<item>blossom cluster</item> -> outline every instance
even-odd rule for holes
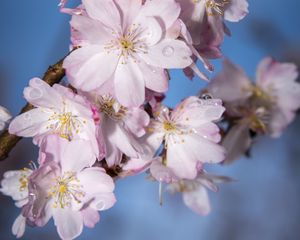
[[[209,83],[205,93],[188,97],[172,109],[163,104],[164,95],[167,91],[170,78],[169,69],[182,69],[189,79],[196,75],[208,81],[207,73],[214,71],[210,59],[222,57],[221,46],[225,36],[230,34],[225,21],[238,22],[248,14],[248,4],[246,0],[86,0],[74,9],[66,7],[68,0],[61,0],[60,11],[71,15],[71,52],[63,62],[68,84],[49,85],[40,78],[32,78],[24,91],[24,97],[35,108],[14,118],[9,126],[9,134],[25,137],[30,137],[39,148],[37,163],[30,168],[6,172],[1,183],[1,193],[12,197],[21,212],[13,224],[12,231],[18,238],[24,235],[26,225],[42,227],[53,217],[60,239],[74,239],[82,233],[84,226],[91,228],[100,220],[99,212],[113,207],[116,201],[114,193],[115,180],[146,172],[153,180],[166,185],[169,191],[182,193],[184,203],[195,212],[204,215],[209,213],[210,205],[206,189],[218,191],[217,183],[230,181],[230,178],[208,173],[205,169],[206,164],[218,164],[243,154],[250,145],[250,141],[247,137],[250,130],[278,136],[294,117],[300,99],[299,86],[295,81],[297,74],[294,64],[281,64],[267,58],[260,64],[256,84],[250,82],[241,69],[225,60],[224,71]],[[223,139],[217,122],[226,120],[228,116],[238,120]],[[0,127],[9,120],[9,116],[0,108]]]

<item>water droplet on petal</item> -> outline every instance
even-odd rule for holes
[[[167,46],[163,48],[162,52],[164,56],[169,57],[173,56],[174,52],[174,48],[171,46]]]
[[[203,93],[205,94],[202,94],[200,98],[204,100],[206,100],[213,99],[212,95],[207,93]]]
[[[97,210],[100,211],[104,209],[105,208],[105,204],[104,201],[99,201],[96,205]]]
[[[23,120],[30,120],[31,118],[31,114],[29,113],[25,113],[23,118],[25,119]]]
[[[36,88],[31,88],[29,93],[29,97],[34,100],[35,99],[41,98],[43,94],[43,93],[40,89]]]

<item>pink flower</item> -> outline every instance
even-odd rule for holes
[[[98,144],[96,139],[95,126],[93,118],[93,113],[89,104],[85,99],[80,96],[75,94],[69,89],[57,84],[52,87],[40,79],[36,78],[30,79],[29,87],[24,89],[24,96],[27,101],[36,107],[33,109],[16,117],[11,123],[9,127],[9,133],[25,137],[34,137],[35,141],[40,142],[44,136],[51,134],[55,134],[70,141],[77,139],[82,139],[90,142],[93,147],[94,152],[98,157],[99,153]]]
[[[214,96],[223,100],[229,115],[242,118],[244,123],[248,125],[251,130],[258,132],[266,132],[273,137],[279,137],[283,131],[293,120],[295,116],[295,111],[300,108],[300,84],[296,82],[298,75],[296,65],[289,63],[279,63],[270,58],[265,58],[260,63],[257,70],[256,83],[252,83],[245,74],[242,69],[236,66],[227,60],[224,63],[224,69],[210,84],[208,88],[209,92]]]
[[[192,63],[190,48],[183,41],[167,37],[165,33],[173,24],[178,19],[180,12],[180,6],[173,0],[167,0],[163,1],[155,0],[142,2],[137,0],[133,0],[128,2],[119,0],[114,1],[108,0],[83,0],[83,5],[86,11],[86,15],[72,15],[71,26],[76,36],[75,41],[81,43],[81,47],[73,52],[65,59],[64,64],[70,83],[78,89],[85,91],[95,90],[101,88],[106,82],[110,82],[114,87],[117,100],[124,106],[139,106],[145,101],[145,88],[153,90],[157,92],[165,92],[168,88],[168,77],[164,69],[177,68],[184,68]]]
[[[6,123],[11,119],[11,116],[8,110],[5,108],[1,106],[0,107],[0,131],[2,131],[5,127]]]
[[[166,153],[162,160],[164,165],[171,169],[178,178],[193,179],[197,176],[197,172],[199,168],[199,164],[208,163],[218,163],[224,160],[224,149],[216,143],[220,141],[219,128],[212,122],[220,119],[224,110],[220,100],[205,100],[194,97],[189,97],[181,103],[171,112],[166,107],[162,107],[160,111],[154,114],[156,119],[152,120],[148,128],[149,132],[144,141],[150,149],[146,152],[153,152],[153,157],[158,148],[163,142]]]
[[[182,10],[180,17],[185,23],[189,32],[190,32],[193,44],[195,48],[193,52],[205,65],[209,70],[213,70],[209,63],[207,59],[221,58],[222,54],[220,47],[224,39],[225,33],[230,35],[230,30],[225,26],[224,20],[236,22],[244,18],[248,12],[248,4],[246,0],[235,0],[231,1],[223,0],[178,0],[181,6]],[[195,75],[191,69],[186,69],[184,73],[187,73],[189,78],[191,78]]]
[[[208,24],[214,29],[214,23],[223,22],[223,19],[229,21],[233,22],[237,22],[244,18],[248,13],[248,5],[247,0],[229,0],[231,1],[223,0],[176,0],[180,3],[182,10],[180,17],[183,19],[191,33],[193,41],[196,45],[200,44],[200,37],[199,30],[204,27]],[[219,25],[224,32],[223,26]]]
[[[136,107],[125,107],[121,105],[118,101],[109,94],[98,96],[96,98],[96,103],[97,108],[100,113],[100,117],[102,121],[99,128],[100,138],[104,140],[105,148],[105,158],[107,163],[109,167],[120,164],[123,154],[127,155],[126,156],[135,158],[138,157],[139,153],[143,152],[143,148],[137,139],[145,134],[145,128],[149,123],[149,117],[147,113],[140,108]]]
[[[10,196],[15,201],[15,205],[20,208],[27,204],[28,202],[28,179],[31,174],[32,174],[32,170],[26,168],[22,170],[12,171],[8,171],[4,173],[4,178],[1,182],[1,187],[0,191],[5,195]],[[18,238],[22,237],[24,235],[26,223],[26,219],[21,213],[16,219],[13,224],[12,229],[12,233]]]
[[[53,134],[47,138],[45,149],[46,157],[44,163],[29,177],[29,202],[23,208],[23,214],[33,226],[44,226],[52,216],[59,235],[62,239],[72,239],[78,237],[81,233],[84,225],[92,228],[100,219],[97,211],[105,210],[113,206],[115,202],[115,198],[113,193],[114,187],[114,183],[111,177],[106,174],[104,169],[97,167],[93,167],[85,168],[95,162],[95,156],[89,151],[81,140],[77,140],[70,142]]]
[[[227,182],[232,181],[230,178],[222,176],[215,175],[211,175],[204,172],[201,172],[195,180],[181,180],[177,182],[174,182],[168,185],[168,190],[173,193],[179,192],[182,193],[183,200],[185,205],[192,210],[197,213],[201,215],[206,215],[210,213],[211,209],[210,203],[208,195],[206,188],[207,188],[215,192],[218,191],[217,183],[222,182]]]

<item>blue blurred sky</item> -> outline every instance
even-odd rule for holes
[[[190,211],[182,204],[180,196],[165,196],[165,204],[160,208],[157,198],[158,185],[146,180],[144,175],[117,182],[116,194],[118,201],[115,207],[101,215],[101,222],[94,230],[85,229],[83,235],[78,239],[120,239],[125,240],[140,239],[207,240],[248,240],[261,239],[265,240],[300,239],[300,209],[299,204],[300,196],[299,173],[300,169],[299,142],[298,138],[300,131],[298,118],[280,140],[260,139],[256,145],[250,160],[244,159],[229,167],[217,167],[210,169],[228,175],[238,180],[238,182],[221,186],[220,193],[211,193],[213,213],[206,217],[199,216]],[[8,0],[1,3],[0,27],[1,31],[0,46],[0,104],[9,108],[16,115],[25,102],[22,97],[23,88],[27,85],[30,78],[37,76],[41,77],[49,65],[54,63],[68,52],[69,40],[69,16],[59,13],[56,0]],[[250,1],[250,14],[246,19],[238,24],[229,24],[233,36],[226,39],[223,49],[224,54],[232,60],[244,67],[249,76],[254,77],[256,66],[260,59],[267,55],[275,56],[278,60],[294,59],[299,61],[300,19],[299,11],[300,4],[298,0],[275,0]],[[184,97],[195,94],[206,84],[199,79],[188,81],[180,71],[173,71],[170,91],[166,100],[167,105],[173,106]],[[17,147],[7,161],[0,163],[0,172],[25,166],[30,160],[37,158],[37,153],[29,140],[24,140]],[[11,200],[1,195],[0,239],[14,239],[10,232],[10,227],[18,213]],[[52,222],[43,229],[27,229],[24,239],[58,239]],[[216,70],[220,70],[220,61],[216,61]]]

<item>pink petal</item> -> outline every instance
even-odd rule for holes
[[[27,101],[36,107],[52,108],[56,108],[60,105],[62,98],[62,96],[54,89],[50,87],[47,83],[42,80],[38,78],[34,78],[29,81],[29,87],[24,88],[24,96]]]
[[[224,162],[225,164],[229,164],[243,156],[250,147],[252,141],[251,140],[249,133],[249,126],[246,124],[240,123],[235,125],[234,125],[225,136],[225,137],[222,142],[222,146],[224,146],[226,150],[226,158]]]
[[[160,93],[163,93],[167,91],[169,86],[169,77],[167,73],[163,68],[157,67],[152,66],[143,61],[141,61],[140,63],[139,61],[139,66],[140,70],[144,73],[144,76],[145,84],[147,88]]]
[[[9,132],[12,134],[25,137],[34,137],[34,136],[42,134],[48,131],[47,126],[47,122],[51,114],[44,111],[40,108],[36,108],[20,115],[13,119],[9,126]]]
[[[76,50],[69,55],[64,61],[63,66],[66,70],[66,73],[69,81],[74,87],[84,91],[91,91],[97,89],[113,76],[114,71],[115,72],[118,61],[118,56],[111,52],[109,53],[105,52],[102,46],[91,45],[89,46],[85,46]]]
[[[95,194],[93,199],[94,199],[91,204],[90,207],[98,211],[102,211],[106,210],[110,208],[116,203],[116,199],[114,194],[109,192],[107,193],[105,193]]]
[[[0,107],[0,121],[6,122],[10,120],[12,117],[8,110],[5,108],[1,106]]]
[[[92,168],[87,168],[85,169],[77,175],[81,185],[83,186],[84,191],[87,195],[92,197],[97,194],[105,193],[109,193],[113,192],[114,188],[114,183],[111,177],[105,173],[105,172],[102,168],[94,167],[90,167]]]
[[[165,1],[157,0],[153,0],[149,1],[146,1],[141,10],[140,14],[146,16],[150,16],[155,17],[162,21],[165,27],[165,29],[167,29],[171,26],[172,26],[179,16],[180,12],[180,7],[178,3],[177,4],[175,0],[163,0]]]
[[[160,23],[156,18],[147,16],[148,17],[144,17],[144,16],[136,20],[134,24],[139,25],[141,29],[146,29],[140,34],[140,38],[145,38],[147,42],[148,46],[152,46],[159,42],[163,36],[163,29]]]
[[[222,105],[222,101],[218,99],[207,99],[209,100],[200,99],[197,97],[191,96],[186,99],[176,106],[174,110],[171,115],[171,119],[181,124],[196,128],[200,127],[203,124],[213,121],[219,120],[226,109]]]
[[[150,118],[148,114],[143,110],[139,108],[131,108],[133,109],[129,109],[124,119],[123,118],[124,123],[125,121],[126,127],[130,132],[138,137],[140,137],[144,135],[145,133],[145,127],[149,124],[150,120]]]
[[[123,105],[127,107],[135,107],[139,106],[144,103],[145,97],[145,84],[143,74],[139,68],[137,64],[128,59],[127,63],[118,65],[114,76],[115,90],[116,97],[119,102]]]
[[[26,224],[26,218],[21,215],[23,214],[20,214],[15,220],[12,227],[12,232],[14,236],[15,234],[16,238],[20,238],[24,235]]]
[[[207,215],[210,211],[211,210],[208,195],[206,190],[203,186],[199,185],[195,191],[191,191],[185,192],[183,194],[183,200],[186,206],[188,207],[195,212],[201,215]]]
[[[98,21],[85,16],[80,16],[74,15],[72,18],[70,23],[71,27],[75,29],[75,37],[77,41],[79,40],[87,43],[93,45],[102,45],[108,43],[112,38],[111,30],[106,27],[100,22]]]
[[[82,0],[82,2],[87,12],[90,17],[96,20],[98,20],[107,26],[115,30],[121,30],[121,21],[119,11],[116,6],[114,2],[115,1],[107,0],[101,0],[103,1],[95,0]]]
[[[81,140],[75,140],[71,141],[71,142],[56,135],[50,135],[44,139],[42,149],[47,154],[50,161],[53,160],[61,165],[62,172],[70,171],[75,172],[81,171],[83,168],[88,167],[94,164],[96,160],[95,154],[89,141]]]
[[[176,176],[171,169],[161,163],[161,159],[157,159],[152,162],[150,170],[151,174],[157,181],[162,182],[168,183],[168,184],[178,180]]]
[[[124,31],[126,31],[130,25],[131,25],[138,14],[142,5],[142,0],[126,0],[128,1],[120,0],[115,0],[116,5],[119,7],[122,19],[123,32]]]
[[[167,166],[171,168],[176,175],[181,178],[194,179],[197,175],[197,162],[206,163],[218,163],[224,160],[225,156],[224,148],[217,144],[209,141],[201,137],[194,134],[190,134],[188,135],[183,135],[179,137],[174,137],[170,140],[168,140],[167,159]]]
[[[150,47],[148,53],[144,55],[139,55],[149,64],[157,67],[169,69],[174,68],[184,68],[192,64],[193,62],[191,58],[192,53],[190,49],[184,42],[180,40],[165,39],[160,42],[154,46]]]
[[[252,94],[249,90],[251,86],[251,82],[250,81],[241,68],[235,65],[228,60],[223,61],[223,71],[213,79],[210,83],[208,87],[208,91],[212,94],[214,98],[219,98],[226,102],[237,101],[243,100],[248,98]]]
[[[150,166],[152,160],[152,156],[148,158],[143,156],[144,157],[135,158],[131,158],[123,165],[122,166],[122,170],[123,170],[121,175],[122,177],[126,177],[138,174],[147,171]]]
[[[228,6],[225,10],[224,12],[224,16],[225,20],[233,22],[237,22],[244,18],[249,12],[248,9],[248,4],[247,0],[231,0]]]
[[[95,210],[89,207],[81,211],[83,218],[83,222],[86,227],[90,228],[94,228],[96,224],[100,221],[100,217],[99,213]]]
[[[138,157],[138,152],[140,152],[143,150],[140,145],[135,139],[132,134],[128,132],[122,127],[117,123],[111,120],[107,120],[107,121],[102,130],[104,135],[108,142],[109,142],[126,155],[130,157]]]
[[[61,239],[73,239],[77,237],[82,233],[83,227],[83,218],[81,212],[77,211],[73,211],[70,209],[65,208],[67,209],[56,208],[58,209],[53,209],[53,215],[54,223],[57,228],[58,233]]]

